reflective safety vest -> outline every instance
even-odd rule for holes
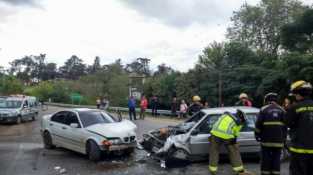
[[[228,114],[223,114],[213,126],[212,131],[211,129],[211,134],[215,136],[226,140],[229,139],[234,139],[234,138],[239,136],[242,125],[237,125],[234,118]]]

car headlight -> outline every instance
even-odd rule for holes
[[[122,139],[117,138],[115,139],[109,139],[109,140],[113,145],[117,145],[122,143],[121,140]]]

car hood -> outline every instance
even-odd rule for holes
[[[86,127],[85,129],[91,132],[93,132],[102,135],[102,136],[112,138],[117,137],[121,138],[125,137],[134,136],[136,135],[136,130],[137,126],[133,123],[127,120],[124,120],[120,122],[110,123],[97,124]]]

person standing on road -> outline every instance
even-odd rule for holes
[[[171,112],[173,117],[175,117],[177,114],[177,106],[178,108],[177,98],[175,97],[173,97],[171,105]]]
[[[141,111],[140,112],[140,119],[143,119],[144,121],[145,116],[145,112],[148,106],[148,102],[144,94],[141,99],[140,106]]]
[[[249,99],[248,95],[245,93],[241,93],[239,96],[239,100],[236,104],[236,106],[243,106],[252,107],[252,103]]]
[[[157,96],[154,95],[151,100],[152,115],[153,116],[155,116],[156,118],[157,114],[158,100]]]
[[[187,103],[186,105],[185,100],[181,100],[180,109],[180,113],[178,118],[185,118],[186,116],[186,115],[188,108]]]
[[[237,142],[237,138],[243,125],[247,121],[245,113],[238,109],[235,116],[230,113],[226,112],[215,122],[211,131],[211,136],[209,139],[210,143],[209,158],[209,170],[212,175],[217,175],[219,156],[219,151],[221,146],[225,146],[227,148],[229,156],[234,172],[237,174],[245,172],[242,161]]]
[[[269,93],[265,95],[264,100],[265,106],[261,108],[261,109],[257,118],[255,130],[255,134],[256,140],[261,143],[261,175],[275,175],[280,174],[280,158],[282,149],[283,149],[287,134],[287,128],[285,123],[286,121],[285,115],[285,111],[282,107],[277,104],[278,99],[278,95],[275,93]]]
[[[302,80],[294,82],[291,86],[291,92],[295,97],[296,103],[290,106],[287,110],[287,125],[290,129],[290,133],[291,143],[289,149],[291,153],[290,168],[290,175],[313,175],[313,113],[313,101],[311,96],[312,94],[312,85],[308,82]]]
[[[130,96],[130,97],[128,101],[129,115],[130,120],[136,120],[136,102],[133,96]]]
[[[100,98],[97,98],[96,103],[97,109],[100,109],[101,102]]]

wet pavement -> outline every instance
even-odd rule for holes
[[[146,152],[142,150],[136,150],[130,157],[120,157],[116,156],[104,157],[100,162],[96,163],[89,161],[86,156],[75,152],[60,148],[49,150],[43,148],[42,140],[40,134],[40,124],[41,116],[45,114],[54,112],[62,108],[49,107],[49,110],[41,113],[38,120],[33,122],[26,122],[19,125],[0,124],[0,175],[56,175],[60,174],[75,175],[107,175],[111,174],[118,175],[161,175],[165,174],[178,175],[204,175],[209,174],[207,168],[207,162],[194,163],[188,166],[166,169],[161,168],[159,162],[148,157]],[[175,124],[180,121],[168,119],[162,119],[146,118],[146,120],[138,120],[135,122],[138,127],[138,137],[149,130]],[[259,164],[257,160],[244,160],[246,168],[251,171],[258,172]],[[224,175],[228,175],[232,172],[229,164],[226,161],[219,166],[219,174]],[[282,163],[282,175],[288,174],[288,163]]]

